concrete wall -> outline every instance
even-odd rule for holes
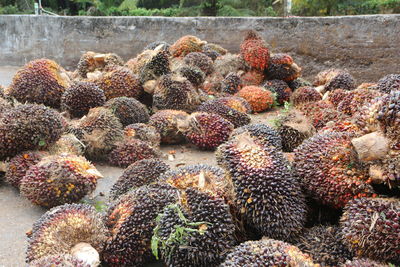
[[[303,68],[305,77],[310,78],[323,69],[334,67],[346,68],[360,81],[374,81],[386,74],[400,72],[400,15],[381,15],[336,17],[280,18],[174,18],[152,17],[75,17],[23,16],[0,16],[0,65],[21,65],[34,58],[47,57],[55,60],[65,67],[72,69],[78,61],[81,53],[88,50],[103,52],[115,52],[127,60],[139,53],[146,44],[155,41],[162,40],[172,43],[182,35],[192,34],[208,41],[219,44],[233,52],[238,52],[241,41],[246,31],[253,28],[259,31],[270,45],[273,52],[283,52],[291,54]]]

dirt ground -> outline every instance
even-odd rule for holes
[[[24,266],[24,262],[26,245],[26,238],[25,233],[32,228],[32,224],[47,210],[33,205],[27,200],[20,196],[17,190],[4,182],[0,182],[0,208],[1,212],[0,221],[0,267],[14,267]],[[176,152],[174,159],[169,158],[165,156],[162,158],[172,167],[203,163],[205,164],[216,165],[216,161],[213,152],[207,151],[201,151],[189,145],[176,145],[174,146],[162,146],[161,150],[167,156],[172,149]],[[100,192],[105,195],[101,200],[106,199],[109,189],[122,173],[123,169],[95,163],[99,171],[103,174],[104,178],[100,179],[96,190],[92,196],[98,196]],[[0,67],[0,85],[8,86],[17,68],[13,67]],[[273,111],[256,115],[252,115],[252,123],[264,123],[269,124],[272,118],[276,116],[277,111]]]

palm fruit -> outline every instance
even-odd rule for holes
[[[202,52],[203,48],[203,47],[206,43],[207,42],[201,40],[198,38],[194,36],[188,35],[186,35],[177,40],[170,48],[170,52],[173,57],[183,57],[192,52]]]
[[[45,207],[52,207],[66,203],[72,203],[78,201],[88,194],[94,191],[97,184],[97,179],[103,177],[93,165],[83,157],[74,155],[63,154],[61,155],[55,155],[46,157],[41,160],[35,165],[31,166],[22,179],[20,183],[20,188],[21,194],[29,199],[33,203]]]
[[[265,78],[264,72],[256,69],[252,69],[248,71],[240,74],[242,75],[240,76],[243,86],[257,86],[261,85]]]
[[[374,260],[381,261],[392,261],[395,263],[400,263],[400,203],[399,199],[389,198],[360,198],[352,201],[345,207],[343,215],[340,222],[341,232],[344,242],[350,250],[359,257],[367,257]]]
[[[382,95],[379,91],[370,89],[354,89],[356,90],[349,91],[346,95],[338,105],[337,110],[347,115],[353,116],[359,109],[359,107],[363,106],[368,103],[369,103],[374,99]]]
[[[145,185],[148,185],[158,180],[160,176],[166,172],[170,169],[168,165],[162,161],[158,159],[143,159],[136,162],[130,165],[125,169],[123,173],[113,185],[110,191],[110,199],[116,200],[117,198],[131,190],[138,188]]]
[[[136,98],[140,97],[143,92],[143,89],[141,85],[138,77],[134,74],[127,68],[119,67],[114,69],[109,72],[104,73],[96,82],[96,83],[104,92],[107,100],[117,97],[131,97]]]
[[[322,100],[322,96],[321,95],[315,88],[307,86],[299,88],[291,95],[290,99],[291,103],[296,107],[300,105],[305,104],[312,102],[316,102]]]
[[[232,138],[238,135],[245,133],[249,134],[252,138],[256,140],[265,146],[270,146],[274,147],[278,150],[282,150],[282,142],[280,137],[277,131],[271,127],[265,124],[253,124],[244,126],[241,127],[236,129],[232,132],[231,137]]]
[[[195,66],[183,66],[179,68],[174,72],[181,76],[185,78],[193,84],[193,86],[199,86],[203,84],[205,80],[205,75],[203,71],[202,70]]]
[[[238,55],[234,54],[229,54],[219,57],[215,60],[214,67],[216,73],[220,73],[223,77],[225,77],[230,73],[238,73],[239,71],[243,71],[247,70],[247,68],[243,58]]]
[[[373,188],[369,184],[370,182],[367,170],[358,160],[351,142],[351,134],[347,133],[327,132],[317,134],[304,142],[295,150],[295,168],[302,182],[304,188],[311,197],[324,204],[337,208],[344,207],[348,201],[354,198],[369,196],[374,196]]]
[[[108,157],[110,164],[121,167],[126,167],[135,162],[143,159],[147,159],[154,158],[158,157],[158,153],[156,149],[155,149],[148,143],[137,139],[131,138],[125,138],[125,140],[121,142],[116,144],[116,146],[110,153]]]
[[[217,114],[213,113],[199,112],[195,112],[190,115],[185,121],[178,122],[178,126],[179,130],[183,132],[188,141],[196,146],[201,149],[208,150],[212,150],[214,149],[227,140],[230,134],[234,128],[234,125],[227,120]]]
[[[178,191],[169,185],[152,184],[134,189],[123,195],[115,202],[111,205],[105,217],[105,223],[111,234],[107,242],[106,248],[103,257],[104,261],[110,266],[143,266],[151,257],[151,238],[153,234],[153,230],[156,225],[156,217],[163,209],[166,206],[177,201],[178,197]]]
[[[163,75],[158,81],[157,87],[155,89],[153,97],[153,107],[160,110],[165,109],[175,109],[190,112],[196,109],[196,108],[200,103],[201,99],[199,94],[192,84],[186,78],[176,75]]]
[[[73,256],[69,254],[55,254],[57,255],[53,255],[45,256],[39,259],[30,262],[29,267],[56,267],[54,266],[63,267],[90,267],[92,266],[84,261],[80,260]]]
[[[287,84],[287,83],[281,80],[269,80],[264,83],[263,87],[271,92],[276,94],[276,100],[279,105],[283,105],[285,101],[286,102],[289,102],[291,97],[292,91],[288,85]]]
[[[62,109],[68,112],[75,117],[81,117],[87,114],[90,109],[96,107],[104,105],[106,98],[104,92],[96,84],[89,82],[77,82],[73,84],[73,85],[66,89],[61,98],[61,105]]]
[[[85,154],[89,159],[98,160],[105,160],[107,156],[115,146],[117,142],[121,141],[123,138],[123,128],[118,118],[108,109],[107,109],[101,107],[90,110],[87,116],[84,117],[75,124],[70,130],[77,138],[83,142],[86,147]]]
[[[216,154],[218,164],[230,172],[233,182],[236,195],[236,204],[241,213],[244,217],[245,223],[267,237],[283,240],[291,240],[297,237],[301,232],[306,219],[306,206],[304,197],[301,190],[300,184],[289,169],[289,164],[282,153],[272,146],[266,146],[260,142],[257,138],[252,138],[248,132],[235,136],[219,147]]]
[[[147,107],[134,98],[128,97],[117,97],[107,101],[104,106],[104,107],[109,109],[119,120],[124,127],[130,124],[139,123],[144,123],[148,122],[150,116]]]
[[[170,71],[169,52],[167,51],[160,51],[158,47],[151,55],[150,57],[140,69],[139,74],[140,80],[142,84],[144,84],[148,81],[151,80],[155,80],[159,78],[161,76],[169,73]]]
[[[339,266],[348,260],[352,260],[352,255],[344,245],[341,241],[340,234],[340,230],[338,226],[323,226],[321,225],[305,230],[300,240],[296,245],[302,252],[311,255],[315,263],[318,263],[322,266]]]
[[[282,80],[286,82],[292,81],[296,79],[300,76],[301,72],[301,68],[294,62],[292,57],[288,54],[284,54],[278,53],[280,54],[275,54],[271,56],[270,63],[267,69],[266,68],[266,73],[267,79],[271,80],[275,79]]]
[[[246,267],[256,266],[263,267],[277,266],[300,267],[318,267],[319,265],[313,263],[312,259],[308,254],[304,254],[298,247],[289,244],[285,242],[271,239],[265,239],[255,241],[247,241],[234,248],[227,256],[225,260],[221,265],[221,267],[233,267],[237,266]]]
[[[228,206],[223,199],[209,191],[200,187],[194,188],[190,187],[180,192],[180,198],[174,203],[165,207],[163,211],[159,214],[156,220],[156,225],[152,239],[152,248],[154,256],[162,258],[167,266],[218,266],[224,259],[226,251],[234,247],[236,242],[233,235],[235,231],[235,226]]]
[[[233,124],[235,128],[238,127],[246,125],[250,123],[251,119],[247,114],[236,110],[218,101],[220,99],[213,99],[215,100],[210,100],[201,104],[197,110],[197,111],[217,114],[227,120]]]
[[[160,48],[161,50],[168,51],[170,48],[170,44],[167,43],[163,41],[155,41],[157,42],[153,42],[147,45],[144,49],[145,50],[155,50],[156,48]]]
[[[203,84],[200,88],[203,91],[208,95],[213,95],[217,96],[221,95],[222,88],[221,90],[223,79],[224,81],[224,77],[219,73],[214,72],[214,73],[206,77],[206,78]]]
[[[345,264],[341,265],[341,267],[390,267],[390,265],[383,263],[377,262],[370,259],[364,258],[362,259],[355,259],[347,261],[346,262]]]
[[[64,153],[78,155],[83,155],[85,150],[85,146],[75,135],[70,133],[65,133],[67,134],[64,134],[59,138],[57,142],[56,142],[48,148],[49,153],[54,154],[60,154]]]
[[[379,121],[380,127],[388,138],[390,138],[392,142],[391,147],[397,150],[400,150],[400,140],[399,136],[400,128],[400,91],[394,91],[387,95],[382,97],[381,102],[380,108],[378,109],[377,116],[377,120]]]
[[[53,208],[45,213],[39,220],[34,223],[31,235],[28,240],[28,246],[26,254],[26,262],[31,263],[44,257],[61,254],[70,254],[80,260],[92,266],[97,266],[99,263],[99,256],[102,252],[107,238],[107,231],[102,220],[102,216],[91,206],[84,204],[64,204],[64,205]],[[91,257],[90,253],[97,254],[97,262]]]
[[[81,77],[86,78],[89,72],[93,72],[97,70],[101,71],[106,69],[110,67],[119,66],[123,66],[123,60],[117,55],[113,53],[104,54],[88,51],[82,55],[78,63],[77,68],[78,73]]]
[[[64,69],[55,62],[45,58],[34,60],[29,62],[16,73],[10,86],[7,91],[7,95],[12,96],[20,102],[25,104],[25,102],[42,104],[59,109],[61,97],[65,89],[69,87],[70,80]]]
[[[48,153],[44,151],[27,151],[19,154],[15,156],[9,161],[6,172],[5,176],[5,180],[14,187],[19,188],[22,179],[30,167],[36,164],[44,157],[48,155]]]
[[[322,92],[323,91],[332,91],[336,89],[350,90],[355,89],[355,81],[352,75],[345,70],[337,69],[328,69],[317,74],[313,84],[315,86],[320,86]]]
[[[1,114],[12,108],[12,104],[8,101],[5,99],[1,97],[1,94],[0,97],[0,114]]]
[[[46,148],[58,140],[64,129],[64,121],[61,115],[56,111],[42,105],[30,104],[26,104],[24,105],[19,105],[3,113],[0,119],[0,160],[13,156],[20,152],[27,150],[42,149]]]
[[[178,120],[185,120],[188,118],[189,114],[183,111],[179,110],[161,110],[152,115],[149,120],[149,125],[155,127],[160,134],[161,138],[161,144],[177,144],[183,142],[185,139],[184,135],[178,130],[178,126],[177,124]]]
[[[274,97],[271,91],[266,90],[261,87],[253,86],[247,86],[243,88],[235,95],[243,98],[250,104],[253,111],[254,112],[261,112],[269,109],[273,107],[274,101]]]
[[[227,97],[223,97],[216,99],[218,102],[223,104],[240,112],[249,114],[252,113],[252,109],[250,104],[244,98],[233,96],[229,96]]]
[[[301,113],[294,109],[284,113],[280,114],[275,121],[275,125],[282,141],[282,150],[285,152],[292,152],[297,147],[305,140],[313,136],[316,131],[312,124],[310,120]]]
[[[139,54],[134,58],[131,59],[126,62],[125,66],[135,74],[138,75],[140,74],[140,70],[143,69],[143,68],[147,62],[151,61],[151,59],[156,53],[155,51],[151,50],[144,50],[143,52]]]
[[[238,74],[231,72],[232,73],[228,73],[222,82],[221,86],[221,90],[222,92],[230,94],[234,94],[238,92],[241,87],[242,83],[240,76]]]
[[[206,75],[210,75],[213,71],[214,73],[213,63],[212,59],[203,53],[199,52],[192,52],[188,54],[183,58],[184,63],[189,66],[194,66],[200,68]]]
[[[347,116],[337,111],[331,103],[323,100],[321,100],[316,102],[312,102],[298,106],[297,108],[304,113],[304,115],[308,117],[312,123],[314,127],[318,130],[324,127],[328,122],[333,121],[342,120],[348,117]]]
[[[142,123],[137,123],[135,124],[131,124],[125,127],[124,132],[124,136],[127,138],[134,138],[149,143],[152,147],[157,148],[160,146],[161,138],[160,134],[154,126],[149,125]]]
[[[308,81],[302,78],[298,78],[291,81],[287,82],[289,87],[293,90],[291,91],[296,91],[298,89],[302,87],[308,86],[312,86],[312,84]]]
[[[390,74],[385,76],[378,81],[377,88],[380,92],[385,93],[391,93],[392,91],[396,91],[400,90],[400,74]]]
[[[349,93],[349,91],[347,90],[340,89],[336,89],[334,90],[329,92],[329,93],[327,97],[328,101],[333,104],[333,105],[336,109],[342,101],[346,98]]]
[[[222,47],[216,44],[210,43],[208,43],[203,46],[203,53],[208,56],[214,61],[219,57],[222,55],[225,55],[228,51]]]
[[[261,70],[265,70],[268,66],[270,59],[270,53],[266,43],[258,33],[252,30],[253,31],[248,31],[244,40],[240,46],[240,53],[243,58],[248,65],[253,68]]]

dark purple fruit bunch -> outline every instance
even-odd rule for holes
[[[189,66],[194,66],[199,68],[206,74],[204,75],[209,75],[214,72],[214,68],[212,59],[205,54],[200,52],[192,52],[188,54],[183,58],[184,63]]]
[[[224,93],[232,94],[232,95],[236,93],[240,90],[242,83],[240,76],[237,74],[232,72],[227,74],[221,84],[221,91]]]
[[[266,89],[276,94],[276,101],[279,105],[283,105],[285,101],[286,102],[289,102],[292,94],[292,90],[291,89],[285,81],[274,79],[276,80],[270,80],[265,82],[263,86]]]
[[[339,69],[329,69],[318,73],[318,74],[315,79],[313,85],[315,86],[319,86],[323,87],[323,91],[332,91],[336,89],[351,90],[355,89],[355,82],[354,78],[350,73],[345,70]]]
[[[320,93],[314,88],[309,86],[305,86],[298,89],[291,95],[290,100],[292,104],[296,107],[300,105],[305,104],[312,102],[316,102],[322,100],[322,97]]]
[[[161,144],[175,144],[182,143],[185,139],[184,135],[179,130],[177,125],[178,121],[187,120],[189,114],[183,111],[177,110],[162,110],[157,112],[150,117],[149,124],[157,129],[161,136]]]
[[[271,146],[277,149],[278,150],[282,150],[282,142],[280,137],[277,131],[271,127],[265,124],[253,124],[249,125],[243,126],[234,130],[231,135],[231,139],[238,135],[245,133],[249,134],[253,139],[255,139],[266,147]]]
[[[291,88],[293,92],[302,87],[308,86],[312,86],[312,84],[308,81],[302,78],[298,78],[294,80],[288,82],[289,87]]]
[[[392,91],[396,91],[400,90],[400,74],[390,74],[385,76],[378,81],[377,88],[380,92],[388,94],[392,92]]]
[[[111,99],[105,103],[104,107],[105,107],[112,111],[113,114],[119,119],[123,126],[126,126],[130,124],[137,123],[144,123],[148,122],[150,116],[146,106],[134,98],[128,97],[118,97]]]
[[[300,77],[301,73],[301,68],[296,64],[291,56],[287,54],[278,53],[271,56],[270,64],[268,68],[267,68],[265,72],[268,80],[272,80],[276,79],[281,80],[288,82],[292,81]]]

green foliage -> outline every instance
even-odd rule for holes
[[[8,6],[0,7],[0,14],[18,14],[22,12],[18,9],[18,7],[14,5],[13,5],[6,5]]]

